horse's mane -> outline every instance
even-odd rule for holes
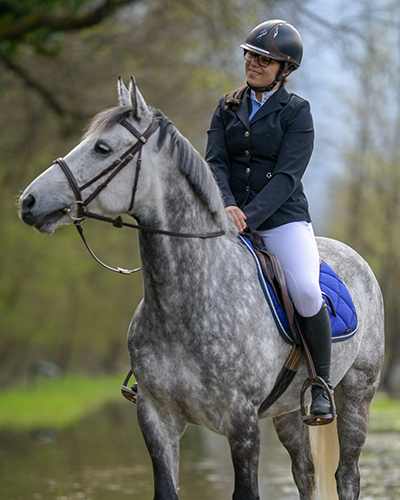
[[[91,135],[96,135],[106,131],[111,128],[121,120],[125,118],[128,118],[132,110],[132,108],[128,106],[116,106],[116,107],[104,109],[94,116],[88,123],[85,128],[84,139]]]
[[[208,165],[198,152],[184,136],[180,133],[171,120],[164,115],[161,111],[153,107],[149,107],[150,112],[160,121],[159,134],[157,145],[158,149],[164,147],[169,136],[170,140],[168,147],[171,155],[176,155],[180,170],[186,177],[195,192],[200,198],[209,208],[221,229],[228,231],[229,222],[225,212],[220,192],[211,170]],[[87,126],[84,138],[94,134],[99,134],[110,129],[122,119],[129,118],[133,108],[127,106],[119,106],[106,109],[94,116]]]
[[[195,192],[200,198],[209,208],[217,220],[219,225],[226,231],[228,230],[228,222],[224,208],[220,191],[218,186],[209,166],[199,153],[185,137],[180,133],[171,120],[158,110],[154,109],[153,111],[156,118],[160,119],[160,132],[158,142],[159,150],[164,144],[169,135],[170,141],[169,146],[171,155],[176,154],[180,169],[187,179]]]

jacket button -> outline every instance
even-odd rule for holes
[[[247,149],[245,152],[246,157],[247,156],[251,155],[250,154],[250,153]]]
[[[244,133],[245,137],[249,137],[250,134],[249,131],[247,131]]]
[[[269,171],[266,175],[266,176],[269,180],[272,176],[272,173],[270,172]]]
[[[250,186],[246,186],[246,191],[249,192],[250,190]]]
[[[251,170],[248,166],[246,169],[246,172],[247,174],[250,173],[250,169]]]

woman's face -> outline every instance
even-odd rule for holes
[[[250,62],[245,60],[245,69],[247,81],[251,87],[258,87],[262,88],[267,87],[276,79],[278,72],[280,68],[280,64],[277,60],[272,60],[266,67],[259,64],[257,56]],[[279,81],[274,88],[276,88],[280,85]]]

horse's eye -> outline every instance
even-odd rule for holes
[[[103,141],[99,140],[95,145],[94,150],[98,153],[105,155],[111,152],[111,148]]]

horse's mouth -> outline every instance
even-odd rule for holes
[[[60,209],[41,217],[34,216],[31,212],[21,213],[21,219],[27,224],[34,227],[40,232],[49,234],[53,233],[56,228],[61,220],[63,218],[67,217],[64,209]]]

